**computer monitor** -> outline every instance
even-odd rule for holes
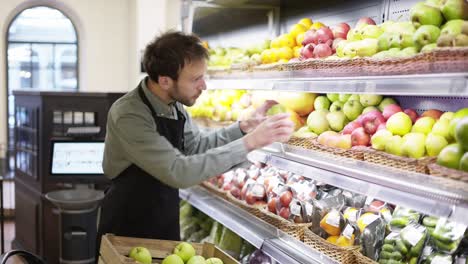
[[[104,149],[104,141],[102,140],[85,141],[59,140],[52,140],[50,166],[50,174],[53,176],[96,176],[103,175],[102,164]]]

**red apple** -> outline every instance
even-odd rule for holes
[[[268,204],[263,200],[258,200],[253,204],[256,206],[260,207],[264,207]]]
[[[301,53],[300,51],[301,57],[303,57],[305,59],[313,58],[314,54],[313,56],[314,47],[313,43],[310,43],[301,48]]]
[[[383,123],[382,123],[378,126],[377,131],[384,129],[386,129],[386,122],[385,122]]]
[[[362,24],[372,25],[376,25],[375,21],[372,19],[368,17],[364,17],[360,18],[356,24],[355,28],[358,28],[362,26]]]
[[[313,37],[316,31],[315,29],[311,29],[309,30],[304,34],[304,38],[301,44],[303,45],[301,46],[306,46],[308,44],[313,43]]]
[[[385,107],[382,114],[386,120],[391,116],[396,113],[398,112],[402,112],[403,111],[401,107],[399,105],[395,104],[391,104],[386,106]]]
[[[431,117],[435,119],[436,120],[438,120],[443,113],[442,111],[435,109],[431,109],[426,111],[421,114],[421,117]]]
[[[356,129],[360,127],[362,127],[362,125],[357,121],[353,121],[349,123],[348,123],[344,128],[342,132],[342,134],[350,134]]]
[[[249,193],[246,195],[246,199],[245,200],[248,204],[252,205],[258,200],[251,194],[253,193]]]
[[[242,189],[241,190],[241,199],[245,200],[246,198],[246,196],[248,188],[247,189],[248,185],[244,185]]]
[[[332,28],[332,31],[334,35],[335,40],[337,38],[341,38],[346,39],[347,37],[348,31],[350,30],[350,26],[346,23],[340,23],[338,24]]]
[[[289,207],[284,207],[280,209],[279,214],[279,215],[285,219],[288,219],[290,215],[290,212]]]
[[[418,115],[416,111],[414,109],[408,108],[409,109],[405,109],[404,112],[405,113],[411,118],[413,124],[415,123],[418,117]]]
[[[375,110],[365,114],[362,118],[362,124],[364,129],[367,134],[372,135],[376,132],[378,127],[381,123],[385,123],[385,119],[380,111]]]
[[[319,44],[315,47],[313,52],[314,58],[322,58],[330,56],[333,53],[331,48],[329,45],[325,44],[321,43],[323,44]]]
[[[283,192],[280,196],[280,201],[282,205],[282,206],[289,207],[289,205],[292,200],[292,193],[290,191],[287,191]]]
[[[351,134],[352,147],[353,146],[368,146],[370,143],[370,137],[365,131],[363,127],[362,127],[355,129]]]
[[[230,182],[228,183],[223,186],[223,190],[226,191],[230,191],[233,186],[234,185]]]
[[[240,189],[236,187],[232,187],[230,191],[231,195],[233,195],[235,198],[240,199],[240,195],[241,193]]]
[[[273,198],[272,197],[268,203],[268,210],[271,212],[276,214],[276,209],[277,199],[278,198],[274,197]]]

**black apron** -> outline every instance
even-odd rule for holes
[[[179,190],[163,183],[134,164],[132,164],[114,179],[102,203],[97,242],[98,251],[102,234],[111,233],[122,236],[180,241],[179,210]],[[144,93],[141,84],[138,88],[139,96],[151,111],[156,124],[158,133],[166,138],[174,147],[183,152],[184,148],[184,130],[185,118],[181,112],[177,110],[178,120],[158,117]],[[100,256],[97,252],[96,256]]]

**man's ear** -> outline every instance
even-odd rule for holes
[[[169,90],[170,86],[171,88],[173,84],[173,80],[170,77],[166,76],[159,76],[158,79],[158,83],[160,87],[164,90]]]

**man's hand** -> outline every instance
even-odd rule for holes
[[[294,131],[294,124],[289,118],[289,114],[278,114],[267,118],[262,122],[250,133],[243,138],[246,147],[248,151],[251,151],[271,144],[274,142],[287,142],[291,136]]]
[[[272,100],[266,100],[261,106],[257,108],[250,119],[246,120],[240,121],[239,125],[242,132],[246,134],[249,133],[255,129],[259,124],[265,120],[266,120],[266,113],[273,105],[277,104],[277,102]]]

